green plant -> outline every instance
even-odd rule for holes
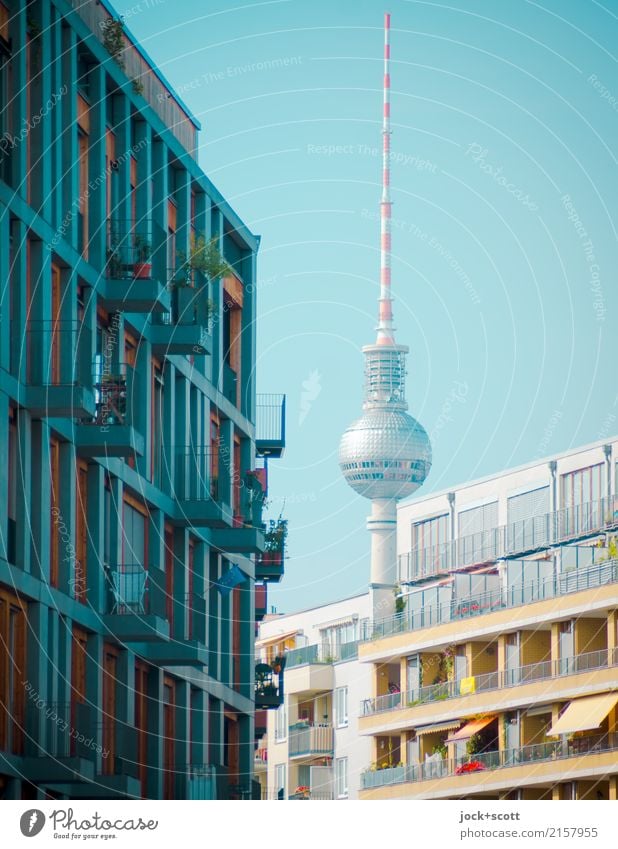
[[[123,35],[124,25],[121,20],[115,20],[109,17],[102,25],[102,41],[103,45],[109,54],[123,71],[125,66],[121,55],[125,48]]]
[[[470,757],[478,753],[481,747],[481,738],[479,734],[474,734],[466,741],[466,754]]]
[[[137,234],[134,241],[134,245],[136,253],[136,262],[146,263],[150,259],[152,252],[152,248],[150,242],[145,238]]]
[[[134,93],[138,95],[143,95],[144,90],[144,86],[139,78],[134,78],[132,81],[132,85]]]
[[[276,520],[270,520],[268,529],[265,534],[265,552],[279,552],[284,553],[288,530],[288,522],[280,517]]]
[[[451,645],[448,646],[440,653],[438,665],[438,670],[436,678],[433,683],[445,683],[452,679],[454,668],[455,647]]]
[[[401,587],[398,583],[393,591],[395,599],[395,610],[396,614],[400,614],[404,612],[406,607],[406,598],[402,594]]]
[[[192,271],[197,271],[209,279],[213,279],[233,273],[231,267],[219,252],[216,237],[207,241],[202,235],[196,237],[192,237],[188,255],[183,251],[177,251],[177,258],[182,268],[187,270],[188,277]]]
[[[445,742],[441,741],[433,747],[432,754],[440,754],[442,758],[446,758],[448,750]]]

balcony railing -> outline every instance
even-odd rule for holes
[[[172,449],[175,455],[176,469],[174,492],[174,497],[180,501],[219,501],[219,485],[218,476],[216,472],[217,466],[216,448],[197,446],[188,446],[186,447]]]
[[[330,664],[341,661],[352,659],[357,656],[358,643],[355,641],[340,645],[337,650],[321,644],[316,644],[291,650],[286,655],[286,668],[290,668],[310,664]]]
[[[135,417],[132,409],[137,402],[137,388],[139,384],[139,378],[134,368],[125,363],[108,366],[98,357],[93,366],[93,383],[95,394],[96,412],[93,424],[104,426],[135,424]]]
[[[81,321],[41,320],[29,319],[26,328],[19,329],[11,322],[11,342],[12,348],[11,373],[25,384],[33,386],[60,386],[91,385],[90,365],[92,358],[92,333],[90,328]]]
[[[131,220],[108,221],[106,274],[109,278],[118,280],[123,279],[148,278],[152,277],[152,261],[153,247],[152,228],[150,222],[144,218],[136,222]]]
[[[557,574],[549,578],[513,586],[464,599],[455,599],[443,604],[434,604],[418,609],[409,609],[388,618],[374,622],[372,627],[367,628],[363,634],[363,639],[369,641],[400,633],[409,632],[458,620],[471,618],[504,609],[512,608],[609,584],[618,582],[618,559],[604,562],[583,570],[576,569],[562,574]]]
[[[333,756],[333,727],[329,725],[317,725],[302,722],[289,727],[288,746],[289,756]]]
[[[605,498],[562,509],[469,535],[431,547],[412,550],[399,556],[399,581],[405,583],[440,574],[444,574],[457,569],[541,550],[557,543],[562,543],[599,532],[618,523],[615,501]]]
[[[477,693],[504,689],[542,680],[557,679],[570,675],[618,666],[618,648],[606,649],[557,660],[548,660],[503,671],[496,671],[468,677],[464,688],[461,680],[444,682],[419,688],[403,693],[388,694],[361,701],[360,716],[368,716],[398,709],[458,698]]]
[[[258,394],[256,398],[256,448],[259,454],[280,457],[285,446],[285,438],[286,396],[282,394]]]
[[[480,753],[467,757],[393,767],[382,770],[369,770],[361,774],[361,790],[412,782],[419,782],[451,776],[465,775],[475,772],[493,771],[532,762],[560,760],[618,750],[618,734],[601,734],[570,740],[549,741],[534,745]]]

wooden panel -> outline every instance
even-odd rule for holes
[[[147,730],[148,704],[148,680],[149,668],[143,661],[136,661],[135,668],[135,726],[138,732],[137,749],[137,757],[139,768],[139,776],[141,784],[142,796],[146,796],[147,782],[147,750],[148,734]]]
[[[77,122],[79,127],[88,135],[90,131],[90,106],[81,94],[77,94]]]

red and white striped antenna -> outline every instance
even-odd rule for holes
[[[381,257],[380,280],[379,320],[376,345],[395,345],[392,307],[391,278],[391,209],[390,186],[390,138],[391,134],[390,117],[390,13],[385,13],[384,22],[384,69],[383,92],[383,162],[381,208]]]

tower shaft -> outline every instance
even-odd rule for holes
[[[390,124],[390,14],[386,12],[384,22],[384,66],[383,89],[383,128],[382,133],[383,143],[382,192],[380,205],[381,237],[381,254],[379,317],[376,345],[391,346],[395,345],[392,306],[391,281],[391,219],[390,170],[391,155],[390,146],[391,129]]]

